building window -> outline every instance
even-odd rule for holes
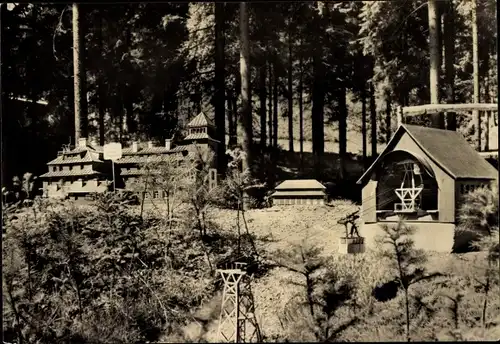
[[[156,198],[154,199],[159,198],[159,191],[154,191],[153,198]]]
[[[62,171],[63,170],[63,166],[59,166],[59,171]]]
[[[81,164],[81,169],[82,171],[85,167],[84,164]]]
[[[73,168],[73,166],[71,164],[69,167],[70,172]]]

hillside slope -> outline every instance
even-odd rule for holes
[[[316,206],[274,207],[269,209],[248,211],[246,215],[249,231],[258,238],[257,245],[260,254],[273,261],[277,250],[289,251],[294,245],[316,246],[320,248],[320,254],[328,260],[343,275],[351,274],[356,282],[355,298],[363,321],[345,330],[341,338],[347,341],[387,341],[402,340],[402,294],[387,302],[377,302],[372,295],[373,288],[391,279],[382,261],[370,250],[361,255],[338,255],[337,250],[340,236],[344,234],[344,227],[336,223],[338,219],[359,208],[355,204],[345,201],[334,201],[331,206]],[[485,330],[477,327],[484,299],[481,293],[477,293],[473,275],[477,262],[485,257],[480,253],[472,253],[461,255],[428,253],[427,267],[429,272],[439,272],[446,275],[430,282],[424,282],[414,291],[423,295],[425,300],[434,302],[435,314],[428,319],[421,320],[428,325],[412,329],[414,340],[450,340],[449,327],[446,302],[442,303],[435,292],[442,290],[456,290],[464,295],[460,312],[460,327],[464,337],[472,340],[500,338],[498,325],[500,321],[500,296],[490,298],[488,316],[490,320],[490,327]],[[282,341],[291,336],[294,341],[300,340],[289,332],[294,326],[284,314],[293,297],[304,293],[304,278],[282,267],[275,267],[259,278],[253,279],[252,286],[255,303],[257,320],[265,339]],[[218,315],[220,311],[221,293],[199,311],[197,315],[210,313],[204,327],[195,321],[184,328],[184,336],[192,340],[217,341]],[[221,226],[224,231],[236,231],[236,213],[228,210],[214,210],[211,215]],[[340,324],[345,322],[350,311],[340,310],[337,320]],[[500,295],[498,285],[494,285],[490,295]]]

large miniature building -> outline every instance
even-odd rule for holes
[[[314,205],[312,204],[324,205],[326,200],[326,187],[316,180],[312,179],[306,179],[302,180],[286,180],[279,184],[275,189],[275,191],[271,196],[274,205]]]
[[[359,180],[357,184],[362,184],[362,207],[360,217],[363,222],[360,233],[366,240],[367,245],[372,245],[376,236],[381,233],[380,224],[395,225],[403,216],[406,223],[417,229],[413,239],[416,247],[428,250],[450,252],[453,247],[457,213],[465,193],[477,187],[490,185],[498,179],[498,171],[476,152],[458,132],[410,125],[401,125],[385,149]]]
[[[60,151],[57,158],[47,163],[49,171],[41,176],[43,183],[44,196],[49,197],[64,198],[69,197],[75,199],[87,196],[88,194],[102,192],[108,190],[109,182],[108,174],[110,173],[109,164],[103,160],[102,148],[94,144],[89,144],[85,138],[81,138],[74,150],[67,147]]]
[[[116,167],[119,168],[119,175],[121,179],[121,185],[125,190],[136,191],[135,183],[139,181],[141,176],[147,173],[144,168],[147,163],[167,161],[169,159],[175,163],[181,165],[185,160],[194,161],[197,155],[201,154],[204,159],[208,158],[208,154],[213,153],[215,158],[209,162],[212,168],[210,172],[210,180],[212,184],[216,181],[216,162],[215,155],[217,151],[217,141],[211,138],[214,132],[214,126],[208,117],[202,112],[187,124],[188,135],[175,146],[172,139],[167,139],[164,146],[154,146],[153,142],[148,142],[146,146],[142,145],[137,142],[133,142],[131,147],[124,148],[122,151],[122,158],[116,161]],[[146,198],[163,198],[166,196],[161,188],[155,188],[152,184],[146,194]]]
[[[176,145],[169,139],[165,140],[165,146],[155,146],[152,141],[142,144],[134,141],[131,146],[122,149],[122,157],[115,162],[115,182],[117,188],[137,192],[137,183],[146,172],[144,168],[147,164],[164,161],[170,159],[179,165],[188,160],[194,161],[199,153],[205,162],[212,153],[213,157],[209,163],[211,167],[209,181],[212,188],[217,182],[216,163],[217,141],[211,138],[215,130],[211,121],[204,113],[200,113],[187,125],[188,135]],[[49,163],[49,172],[41,176],[45,181],[43,187],[45,196],[77,199],[81,196],[86,196],[91,193],[97,193],[107,191],[113,180],[110,161],[104,161],[102,148],[94,144],[88,144],[87,139],[80,139],[78,146],[72,150],[66,149],[59,153],[58,157]],[[150,185],[146,194],[146,198],[164,198],[163,190]],[[149,171],[155,173],[159,171]]]

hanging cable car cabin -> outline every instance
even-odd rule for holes
[[[376,236],[380,233],[380,224],[395,224],[402,218],[417,230],[414,239],[416,247],[428,250],[450,252],[453,246],[457,213],[465,193],[478,187],[491,185],[498,179],[498,171],[474,150],[468,142],[458,132],[404,124],[400,126],[386,148],[358,181],[362,186],[362,207],[360,215],[362,222],[360,233],[364,237],[367,245],[373,244]]]

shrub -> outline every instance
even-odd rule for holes
[[[18,219],[8,222],[9,229],[4,236],[3,264],[4,272],[4,331],[7,341],[50,343],[58,342],[127,343],[142,340],[157,340],[159,334],[172,332],[187,321],[190,312],[213,294],[215,286],[206,258],[205,245],[193,230],[171,229],[165,228],[163,218],[153,215],[142,217],[131,209],[126,200],[118,194],[104,194],[94,204],[87,207],[75,207],[70,203],[62,204],[38,203],[18,215]],[[223,256],[230,252],[230,243],[221,238],[210,244],[218,249],[212,255]]]

